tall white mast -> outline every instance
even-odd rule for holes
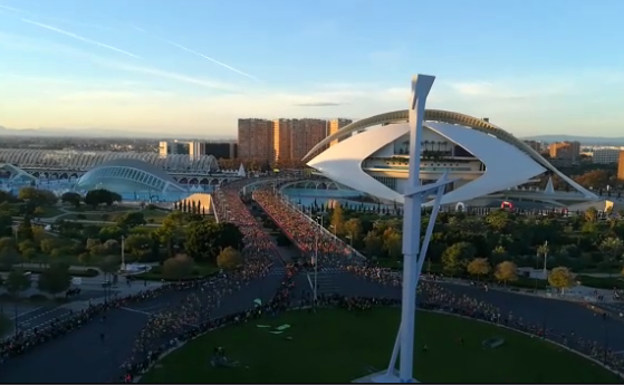
[[[426,100],[436,77],[425,75],[417,75],[412,79],[411,102],[409,107],[410,150],[409,176],[404,194],[403,231],[403,285],[401,321],[389,365],[386,371],[378,373],[356,380],[356,382],[383,383],[412,383],[417,382],[413,377],[416,298],[416,290],[429,244],[445,186],[453,182],[445,174],[435,183],[422,186],[420,180],[420,165],[421,141],[423,137],[423,131],[422,126],[425,113]],[[433,208],[423,243],[420,244],[422,206],[431,193],[435,193],[436,197],[433,203]],[[399,372],[395,368],[400,351],[400,358]]]

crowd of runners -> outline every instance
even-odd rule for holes
[[[316,222],[300,211],[288,204],[269,187],[265,186],[254,191],[253,198],[290,239],[294,241],[297,247],[311,259],[318,255],[318,267],[343,267],[362,264],[364,260],[352,249],[338,238],[326,231]]]
[[[0,360],[4,361],[13,356],[21,354],[44,342],[61,336],[94,319],[102,318],[108,310],[151,299],[171,291],[191,289],[185,299],[151,316],[135,342],[133,353],[121,368],[120,377],[114,381],[131,382],[167,351],[205,332],[228,325],[251,321],[265,315],[276,316],[293,308],[341,307],[351,311],[365,311],[377,306],[399,306],[397,298],[346,297],[340,293],[319,296],[315,304],[309,295],[295,295],[301,288],[295,288],[295,277],[301,267],[293,264],[286,265],[282,286],[268,303],[255,302],[243,305],[240,312],[217,318],[212,315],[232,293],[241,289],[252,280],[266,276],[274,263],[276,254],[274,244],[262,227],[261,222],[252,215],[239,195],[240,190],[249,181],[240,181],[225,185],[214,194],[214,208],[219,219],[237,224],[244,236],[244,264],[241,270],[222,274],[208,279],[164,285],[156,289],[94,305],[67,318],[53,322],[45,329],[22,332],[0,343]],[[391,286],[401,286],[401,276],[395,272],[367,265],[361,258],[354,257],[350,248],[293,207],[287,204],[269,188],[262,188],[254,192],[253,198],[307,255],[319,254],[318,265],[340,267],[365,279]],[[435,281],[423,281],[418,289],[419,307],[423,309],[448,312],[517,329],[538,337],[550,339],[579,351],[620,370],[624,369],[622,358],[602,344],[582,339],[570,332],[564,333],[527,323],[513,314],[501,314],[500,310],[485,302],[463,295],[454,294]],[[219,358],[227,355],[219,350]],[[206,357],[207,366],[212,361]]]

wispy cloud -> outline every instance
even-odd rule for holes
[[[0,5],[0,11],[5,10],[25,16],[32,18],[45,20],[63,24],[70,25],[78,27],[82,27],[101,30],[106,31],[112,31],[112,28],[96,24],[91,23],[77,22],[61,18],[45,16],[39,15],[39,14],[16,8],[3,5]]]
[[[0,5],[0,9],[2,9],[10,11],[20,13],[22,13],[25,12],[19,9],[3,5]]]
[[[206,59],[231,71],[256,81],[260,81],[256,77],[244,72],[224,63],[198,52],[186,47],[174,42],[166,40],[166,42],[178,48],[200,57]]]
[[[139,56],[129,52],[107,44],[103,43],[90,39],[84,37],[71,32],[49,25],[41,23],[28,19],[24,18],[20,18],[20,20],[26,23],[51,31],[70,37],[83,42],[105,48],[115,52],[120,53],[132,57],[136,59],[140,59]]]
[[[135,65],[128,63],[109,59],[94,55],[75,48],[64,45],[12,34],[4,34],[0,32],[0,46],[17,50],[35,52],[43,54],[68,56],[84,62],[111,69],[154,77],[195,85],[201,87],[233,92],[240,91],[240,88],[234,85],[217,81],[160,69],[154,67]]]
[[[173,41],[161,38],[149,33],[144,29],[137,26],[133,24],[126,24],[131,28],[138,32],[151,36],[163,42],[199,57],[210,61],[231,71],[256,81],[260,80],[256,77],[240,70],[220,61],[199,52],[182,45]]]
[[[293,104],[294,106],[301,107],[332,107],[339,106],[343,105],[343,103],[329,102],[313,102],[309,103],[301,103]]]
[[[139,27],[132,24],[128,24],[126,25],[132,29],[141,33],[147,34],[147,32],[143,29]]]
[[[230,84],[213,80],[204,79],[174,72],[149,67],[132,65],[130,64],[115,62],[104,60],[96,59],[95,62],[102,64],[108,67],[124,71],[131,72],[163,78],[205,87],[226,91],[234,91],[239,90],[239,88]]]

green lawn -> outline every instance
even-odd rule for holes
[[[370,369],[381,370],[387,366],[400,318],[400,310],[395,308],[379,308],[371,311],[356,312],[334,309],[321,310],[316,315],[305,312],[291,312],[277,319],[264,319],[211,332],[167,356],[142,378],[143,383],[285,383],[346,383],[368,374]],[[585,359],[549,343],[498,327],[457,317],[432,313],[420,312],[417,321],[417,348],[427,344],[430,351],[417,353],[415,359],[415,377],[424,382],[474,383],[478,382],[525,383],[618,383],[615,375]],[[228,359],[241,363],[235,368],[214,368],[209,363],[214,346],[224,346]],[[506,341],[503,346],[488,350],[482,348],[482,340],[500,336]],[[269,329],[257,328],[258,323],[276,327],[285,323],[293,326],[281,335],[270,334]],[[460,336],[465,342],[462,347],[458,342]]]

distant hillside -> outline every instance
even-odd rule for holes
[[[155,138],[170,139],[198,139],[197,135],[190,135],[178,134],[174,135],[139,132],[128,130],[116,130],[92,128],[84,129],[45,128],[40,128],[16,129],[0,126],[0,137],[4,136],[23,137],[71,137],[104,138]],[[203,139],[230,139],[232,136],[215,137],[206,137]]]
[[[563,135],[541,135],[537,136],[523,137],[522,140],[533,140],[545,142],[573,141],[577,141],[583,144],[602,145],[624,145],[624,137],[597,137],[585,136]]]

